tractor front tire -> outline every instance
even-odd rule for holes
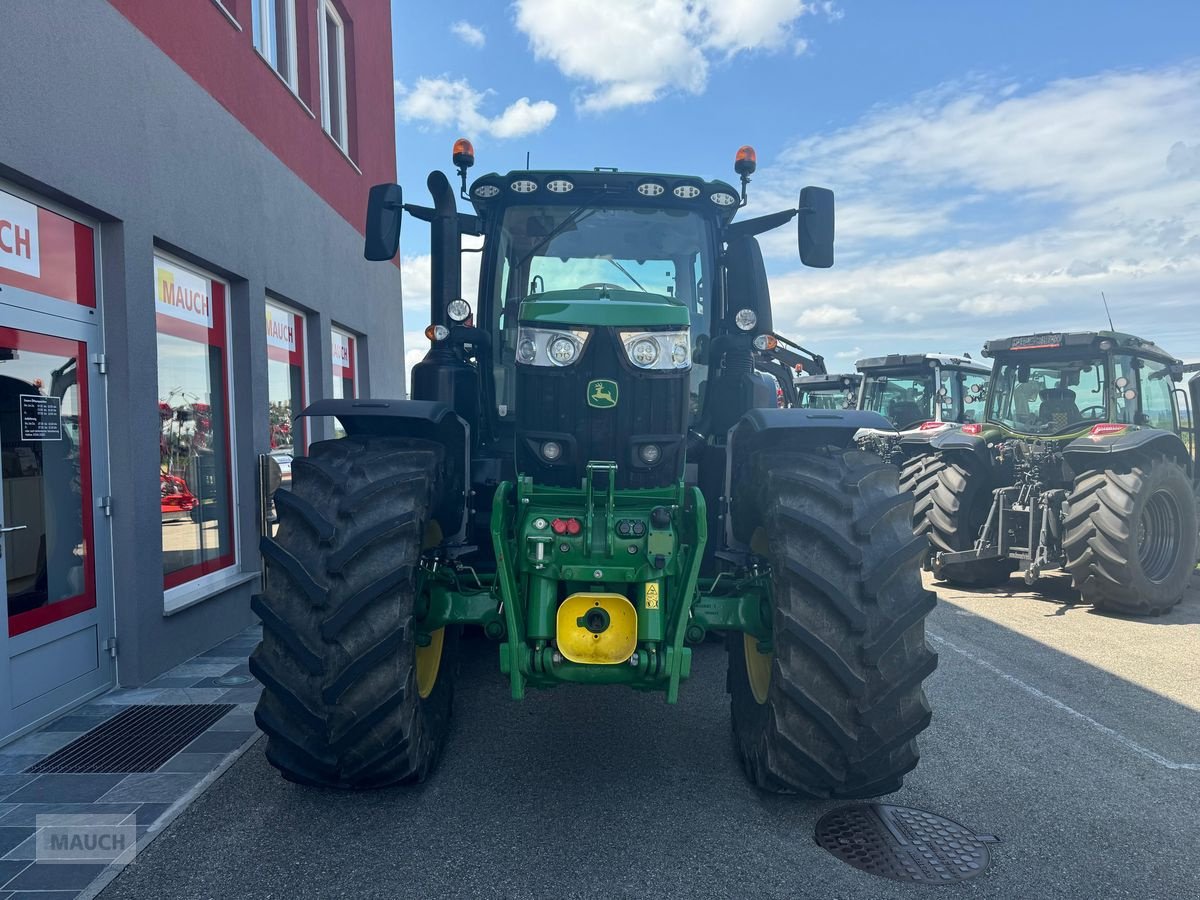
[[[1197,553],[1197,511],[1191,482],[1183,468],[1169,457],[1138,460],[1120,468],[1081,473],[1067,502],[1064,549],[1072,579],[1083,600],[1098,610],[1132,616],[1155,616],[1163,614],[1179,603],[1195,569]]]
[[[769,563],[774,629],[769,648],[745,634],[729,633],[729,687],[735,744],[748,779],[766,791],[800,794],[814,799],[871,797],[895,791],[919,759],[915,737],[928,725],[931,713],[921,683],[936,667],[936,656],[925,643],[924,620],[935,605],[934,595],[922,588],[918,565],[925,541],[913,535],[911,498],[898,492],[896,469],[871,453],[828,448],[801,452],[764,452],[757,455],[735,501],[735,514],[747,517],[756,526],[751,550]]]
[[[414,620],[420,556],[429,526],[429,512],[436,495],[442,448],[431,443],[387,437],[349,438],[314,443],[308,456],[294,460],[292,488],[275,493],[280,528],[274,538],[263,538],[261,547],[267,567],[266,590],[251,602],[263,625],[263,639],[250,658],[251,671],[264,687],[254,717],[267,738],[266,757],[287,779],[307,785],[347,788],[368,788],[423,780],[435,765],[449,727],[457,653],[457,630],[447,627],[433,633],[424,648],[416,646]]]
[[[937,483],[932,485],[922,503],[925,521],[922,530],[928,537],[932,546],[931,553],[968,551],[973,548],[986,521],[993,501],[992,487],[984,471],[959,459],[937,453],[929,464],[938,468],[934,474]],[[939,578],[953,584],[971,587],[997,587],[1008,582],[1017,565],[1014,560],[1002,558],[943,565],[935,571]]]

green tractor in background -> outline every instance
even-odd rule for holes
[[[1189,398],[1174,386],[1189,368],[1154,344],[1126,333],[1106,332],[1046,333],[988,341],[983,355],[994,360],[983,421],[937,434],[916,495],[920,531],[933,543],[929,564],[937,577],[972,587],[1002,584],[1019,568],[1030,585],[1049,569],[1066,568],[1083,599],[1099,610],[1130,615],[1162,615],[1181,600],[1197,561],[1196,448],[1184,441],[1178,397]],[[1200,384],[1190,384],[1194,403]]]
[[[371,189],[365,256],[390,261],[397,251],[401,210],[431,224],[431,349],[412,372],[412,400],[328,400],[313,404],[305,414],[337,416],[347,437],[319,443],[293,464],[293,490],[276,494],[280,528],[261,548],[268,567],[265,592],[253,602],[265,629],[251,669],[265,687],[256,714],[272,764],[297,783],[358,788],[424,779],[447,739],[461,627],[478,626],[498,647],[498,666],[515,700],[537,687],[622,684],[676,701],[693,665],[692,649],[710,630],[726,633],[733,730],[746,774],[760,788],[815,797],[866,797],[894,791],[918,759],[915,738],[931,719],[922,684],[937,663],[924,638],[924,618],[935,605],[918,572],[925,545],[911,531],[912,501],[897,490],[896,470],[852,445],[856,430],[887,426],[879,416],[860,412],[779,408],[776,383],[760,358],[777,347],[758,235],[798,217],[800,257],[810,267],[833,262],[833,195],[825,189],[804,188],[797,208],[735,223],[755,161],[749,147],[737,155],[742,187],[692,177],[614,171],[520,171],[482,176],[466,189],[474,150],[460,140],[453,158],[474,214],[459,213],[451,182],[439,171],[428,176],[433,207],[404,205],[397,184]],[[460,294],[461,235],[484,236],[479,295],[474,307]]]

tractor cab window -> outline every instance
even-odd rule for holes
[[[990,420],[1018,433],[1036,435],[1057,435],[1083,430],[1094,423],[1109,421],[1108,398],[1115,392],[1117,382],[1112,378],[1107,360],[1099,359],[1027,362],[1018,359],[999,363],[993,380]]]
[[[799,393],[797,405],[801,408],[833,410],[840,410],[853,408],[855,400],[853,392],[845,388],[834,388],[814,390],[803,390]]]
[[[496,410],[501,421],[515,420],[515,356],[520,302],[551,292],[589,290],[604,298],[619,290],[653,295],[656,301],[688,307],[694,355],[691,392],[693,410],[698,411],[707,370],[695,353],[705,341],[713,312],[707,286],[713,282],[711,253],[710,222],[696,212],[675,209],[548,205],[518,205],[506,209],[496,242],[491,318]]]
[[[883,415],[899,430],[909,429],[933,418],[936,390],[934,370],[930,368],[923,371],[894,374],[880,373],[864,373],[863,408]]]
[[[1173,385],[1168,367],[1163,363],[1151,360],[1140,360],[1140,388],[1141,410],[1136,423],[1169,431],[1177,430]]]
[[[959,421],[964,424],[971,423],[981,423],[984,419],[986,399],[987,376],[982,374],[959,372],[954,375],[952,382],[952,387],[957,397],[961,398],[960,404],[962,411]]]

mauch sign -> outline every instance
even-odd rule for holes
[[[155,306],[158,313],[209,329],[213,328],[213,319],[210,280],[155,256],[154,264],[155,276]]]
[[[62,441],[61,398],[53,396],[31,395],[19,395],[20,403],[20,429],[22,441]]]
[[[36,278],[40,278],[40,258],[38,228],[38,208],[33,204],[0,190],[0,266]]]
[[[295,352],[297,348],[295,321],[296,315],[268,304],[266,310],[266,319],[267,341],[269,346],[290,352]]]

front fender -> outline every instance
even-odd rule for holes
[[[470,426],[447,405],[436,401],[370,399],[326,399],[315,402],[303,410],[301,416],[332,416],[338,419],[348,436],[376,436],[409,438],[437,443],[444,448],[441,497],[432,515],[447,541],[458,541],[465,537],[468,520],[467,492],[470,486]]]
[[[778,449],[808,449],[826,446],[849,448],[853,446],[856,433],[863,430],[895,432],[889,421],[878,413],[858,410],[829,410],[786,408],[758,408],[749,410],[729,431],[727,438],[726,469],[723,499],[726,544],[731,547],[745,547],[745,536],[734,535],[732,517],[728,513],[733,484],[742,476],[753,454],[763,450]]]
[[[1132,426],[1130,430],[1110,435],[1089,435],[1072,440],[1063,450],[1064,458],[1074,473],[1110,466],[1114,456],[1119,454],[1156,455],[1166,455],[1175,458],[1192,475],[1192,461],[1183,440],[1175,433],[1161,429]]]

